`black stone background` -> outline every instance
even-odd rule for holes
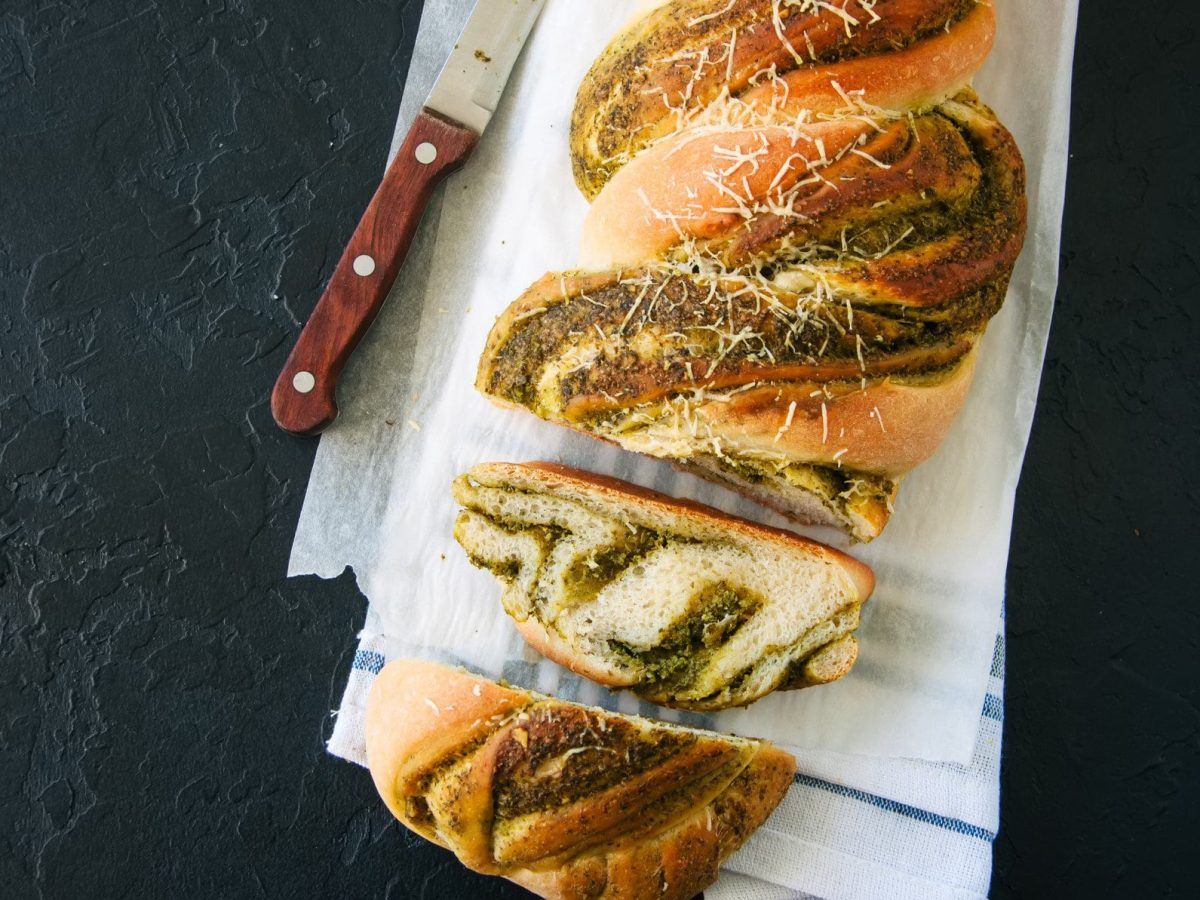
[[[325,756],[323,749],[365,609],[349,574],[332,583],[282,577],[315,446],[275,430],[266,404],[270,386],[381,173],[419,14],[419,0],[0,0],[0,897],[514,897],[516,888],[472,875],[389,820],[363,771]],[[1077,60],[1072,150],[1059,305],[1017,516],[1010,566],[1008,686],[1001,835],[996,846],[995,897],[1193,895],[1200,798],[1200,671],[1193,538],[1198,498],[1198,213],[1197,6],[1084,0]]]

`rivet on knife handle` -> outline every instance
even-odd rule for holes
[[[374,320],[395,281],[426,206],[438,182],[462,165],[479,139],[477,133],[423,110],[417,117],[405,141],[359,223],[326,288],[275,384],[271,401],[272,413],[280,427],[294,434],[319,434],[337,417],[335,394],[338,380],[348,358]]]

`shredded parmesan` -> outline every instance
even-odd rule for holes
[[[781,10],[784,0],[772,0],[772,18],[775,31],[780,41],[789,52],[798,65],[804,65],[804,60],[786,36],[783,27]]]
[[[850,152],[867,160],[881,169],[892,169],[891,165],[883,162],[870,154],[857,148],[851,148]]]
[[[731,10],[735,4],[737,0],[731,0],[723,9],[704,15],[699,16],[691,20],[686,24],[690,28],[707,21],[718,18]]]
[[[774,443],[778,443],[781,439],[790,429],[793,421],[797,406],[797,402],[793,400],[790,404],[788,410],[784,424],[779,430],[775,436]]]
[[[871,416],[876,419],[882,432],[887,434],[887,430],[884,424],[883,418],[877,406],[875,406],[872,411]]]
[[[513,318],[513,322],[516,323],[539,316],[547,312],[548,308],[546,307],[538,307],[527,311]]]

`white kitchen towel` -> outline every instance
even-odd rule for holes
[[[711,900],[763,900],[812,896],[830,900],[986,898],[991,877],[992,845],[998,828],[1000,751],[1003,710],[1004,628],[1000,621],[973,757],[968,765],[856,756],[791,748],[800,763],[792,788],[768,822],[727,862],[720,882],[704,894]],[[363,633],[328,748],[331,753],[360,764],[366,764],[363,718],[370,685],[388,659],[388,640],[378,635]]]

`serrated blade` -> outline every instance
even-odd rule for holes
[[[482,134],[494,113],[512,69],[546,0],[478,0],[449,58],[445,64],[425,104],[425,108]]]

